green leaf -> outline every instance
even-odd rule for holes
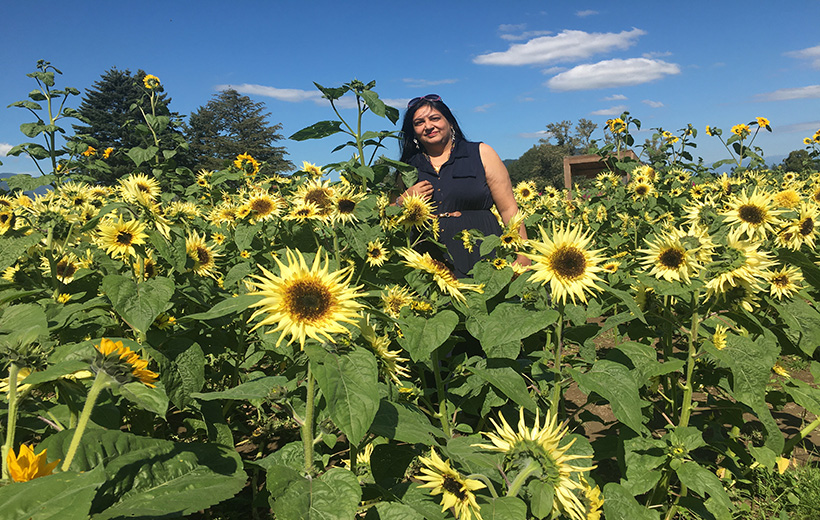
[[[657,353],[656,349],[650,346],[635,342],[626,342],[617,345],[617,349],[625,354],[632,363],[635,368],[635,374],[639,385],[645,385],[651,378],[681,370],[685,367],[685,360],[673,359],[661,364],[657,359]]]
[[[380,502],[374,507],[378,514],[377,520],[424,520],[423,516],[412,508],[404,504],[393,502]]]
[[[639,386],[630,370],[622,364],[606,360],[600,360],[595,363],[590,371],[584,374],[576,369],[570,368],[569,372],[578,384],[581,390],[586,393],[595,392],[609,401],[612,407],[613,412],[618,419],[636,433],[643,434],[647,431],[643,423],[644,419],[641,410],[646,401],[641,399],[639,393]]]
[[[103,465],[106,477],[92,504],[91,510],[95,520],[126,517],[140,517],[157,518],[192,514],[224,500],[231,498],[243,488],[247,479],[241,459],[233,448],[214,444],[192,443],[180,443],[138,436],[116,430],[86,430],[70,469],[81,473]],[[47,438],[41,445],[47,447],[50,457],[64,458],[75,430],[65,430]]]
[[[178,320],[182,322],[195,320],[200,321],[209,320],[243,312],[249,309],[252,304],[261,300],[263,296],[246,294],[228,298],[214,305],[210,310],[203,313],[192,314],[182,317]]]
[[[661,471],[655,471],[667,461],[666,451],[667,445],[664,440],[639,437],[635,437],[624,441],[624,461],[626,465],[626,481],[622,482],[627,491],[632,495],[638,496],[651,490],[658,482],[663,475]]]
[[[487,360],[487,368],[474,367],[472,370],[474,374],[492,385],[504,395],[519,405],[532,412],[536,411],[535,403],[528,392],[526,383],[520,373],[515,369],[512,361],[499,359]]]
[[[342,123],[339,121],[320,121],[295,133],[289,138],[296,141],[302,141],[310,139],[319,139],[330,136],[342,131],[341,127]]]
[[[146,332],[159,314],[164,311],[173,295],[175,288],[173,280],[162,277],[153,278],[138,284],[129,276],[109,275],[102,279],[102,289],[111,301],[114,309],[125,322],[138,331]]]
[[[470,316],[466,323],[467,330],[480,341],[485,349],[523,339],[545,328],[555,322],[559,315],[557,311],[551,309],[543,310],[531,310],[520,304],[505,302],[500,304],[487,316]]]
[[[89,363],[82,361],[66,361],[58,364],[47,367],[45,370],[32,372],[22,383],[35,385],[56,380],[64,376],[80,370],[89,370]]]
[[[240,251],[248,249],[257,233],[261,230],[261,223],[257,223],[256,225],[241,225],[236,228],[234,235],[234,240],[237,247]]]
[[[385,117],[385,112],[386,106],[382,100],[379,97],[377,93],[371,90],[363,90],[360,94],[364,99],[371,111],[376,115],[381,117]]]
[[[199,344],[194,343],[186,345],[182,344],[183,349],[174,353],[173,360],[164,356],[171,354],[166,347],[162,351],[164,360],[160,361],[159,372],[169,398],[177,408],[182,409],[188,405],[192,398],[192,394],[201,390],[205,383],[205,368],[207,364],[203,351]],[[173,342],[175,348],[180,341],[178,340]]]
[[[516,497],[501,497],[492,499],[484,500],[482,495],[480,502],[480,514],[484,520],[526,520],[527,516],[527,506],[522,500]]]
[[[607,520],[659,520],[659,512],[655,510],[651,510],[638,503],[631,493],[618,483],[610,482],[603,489],[604,500],[603,511]]]
[[[40,133],[44,131],[46,125],[41,122],[34,122],[32,123],[24,123],[20,125],[20,131],[28,137],[33,138],[40,134]]]
[[[430,424],[428,417],[416,408],[408,404],[399,402],[393,402],[383,399],[380,403],[377,413],[370,427],[371,433],[390,439],[413,444],[423,444],[430,445],[435,442],[434,437],[443,437],[443,432]]]
[[[642,322],[646,324],[647,323],[643,313],[638,306],[633,296],[628,292],[615,289],[609,286],[606,291],[616,296],[627,308],[630,312]]]
[[[458,315],[450,310],[444,310],[429,318],[410,316],[396,320],[403,334],[398,340],[401,345],[410,355],[413,361],[429,360],[431,354],[451,336],[459,320]]]
[[[164,417],[167,411],[169,400],[161,384],[158,384],[155,388],[151,388],[140,382],[132,382],[119,387],[119,393],[128,400],[145,410],[152,412],[161,417]]]
[[[105,481],[105,475],[101,467],[91,471],[80,473],[65,472],[42,477],[23,483],[14,483],[0,487],[0,518],[6,519],[49,520],[86,520],[89,516],[89,510],[97,489]]]
[[[412,445],[401,443],[388,443],[376,445],[373,450],[370,460],[370,467],[375,483],[385,489],[390,489],[405,480],[405,474],[407,469],[417,456],[417,452]]]
[[[784,385],[784,390],[791,396],[795,403],[804,408],[809,412],[820,417],[820,389],[814,387],[798,379],[788,379]]]
[[[142,163],[149,161],[155,157],[159,150],[156,146],[149,146],[148,148],[136,147],[130,149],[127,153],[128,157],[132,159],[132,160],[138,168]]]
[[[691,490],[705,498],[707,494],[714,500],[713,508],[706,504],[708,509],[714,514],[717,520],[732,520],[732,515],[730,512],[733,507],[730,499],[719,478],[712,472],[693,461],[686,461],[679,466],[675,471],[682,484],[687,486]]]
[[[547,517],[552,511],[554,500],[554,486],[538,479],[533,479],[528,483],[527,488],[532,514],[539,520]]]
[[[809,357],[813,356],[815,351],[820,344],[820,313],[803,298],[797,297],[790,300],[774,305],[781,316],[787,316],[788,320],[796,324],[796,326],[785,327],[783,331],[790,340],[796,345]]]
[[[185,271],[186,267],[186,262],[188,257],[185,246],[185,241],[184,237],[176,235],[171,235],[172,241],[171,243],[158,232],[153,230],[147,230],[150,242],[156,249],[159,256],[169,263],[176,271],[181,272]]]
[[[348,438],[351,443],[359,443],[370,427],[379,408],[380,396],[378,385],[378,369],[376,359],[372,353],[362,348],[356,348],[344,354],[338,354],[326,351],[323,347],[307,344],[305,349],[317,382],[324,396],[329,415],[336,425]]]
[[[273,510],[277,519],[282,520],[349,520],[355,517],[362,491],[357,478],[350,471],[339,468],[332,468],[327,472],[314,480],[308,480],[301,477],[290,481],[284,491],[272,502]]]
[[[35,232],[31,235],[20,237],[6,237],[0,238],[0,270],[4,270],[12,265],[31,247],[39,243],[43,235]]]
[[[283,376],[265,376],[238,385],[223,391],[200,393],[192,393],[190,397],[203,401],[211,401],[220,399],[245,401],[256,399],[262,399],[268,396],[272,390],[278,386],[283,386],[287,384],[287,378]]]
[[[47,318],[43,308],[35,304],[21,304],[11,306],[5,309],[0,317],[0,337],[0,342],[5,343],[11,347],[26,346],[32,343],[40,336],[48,335],[48,327]]]

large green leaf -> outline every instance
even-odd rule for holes
[[[42,186],[50,186],[55,178],[51,175],[46,175],[34,177],[28,174],[17,174],[3,179],[3,182],[6,182],[10,191],[19,190],[26,192],[29,191],[33,191]]]
[[[355,517],[362,491],[356,476],[348,470],[337,468],[332,468],[318,478],[310,480],[300,477],[296,478],[292,469],[288,480],[278,479],[279,489],[270,489],[273,509],[277,519],[284,520],[349,520]],[[282,484],[287,486],[283,491]]]
[[[155,413],[161,417],[165,416],[168,407],[169,399],[163,387],[162,383],[158,383],[153,389],[140,382],[132,382],[118,387],[119,393],[128,400],[143,409]]]
[[[429,319],[420,317],[410,316],[397,320],[402,332],[403,337],[399,337],[399,343],[410,355],[414,362],[429,360],[432,352],[444,343],[452,334],[459,320],[458,315],[450,310],[445,310],[438,313]]]
[[[35,341],[38,337],[48,334],[48,327],[47,318],[42,307],[34,303],[8,306],[0,317],[0,344],[4,343],[12,347],[25,346]]]
[[[370,428],[371,433],[390,439],[413,444],[423,444],[430,445],[434,443],[434,437],[443,437],[443,432],[432,425],[426,415],[420,412],[418,408],[401,402],[392,402],[385,399],[380,401],[380,406]]]
[[[487,316],[471,316],[466,323],[467,330],[480,341],[484,348],[492,347],[523,339],[545,328],[555,322],[559,315],[557,311],[551,309],[545,310],[531,310],[520,304],[504,302],[500,304]]]
[[[0,270],[4,270],[12,265],[24,254],[26,250],[35,245],[44,237],[39,233],[34,233],[30,235],[21,237],[0,237]]]
[[[0,487],[0,520],[86,520],[97,489],[106,480],[102,467],[82,473],[65,472],[42,477],[23,483],[16,483]]]
[[[775,305],[781,315],[788,321],[790,326],[784,328],[783,333],[809,357],[813,356],[814,352],[820,344],[820,313],[804,299],[798,297]]]
[[[377,504],[374,509],[377,514],[375,515],[373,520],[424,520],[424,517],[419,513],[409,506],[400,503],[392,502],[382,502]],[[371,516],[370,510],[365,520],[370,520]]]
[[[231,448],[215,444],[181,443],[143,437],[115,430],[86,430],[70,469],[77,472],[87,471],[102,465],[106,475],[105,483],[101,486],[91,508],[94,520],[125,517],[139,517],[158,518],[191,514],[232,497],[244,487],[247,478],[239,455]],[[41,445],[49,450],[49,458],[64,458],[75,430],[65,430],[47,438]]]
[[[682,370],[685,365],[685,361],[676,359],[668,360],[664,363],[657,361],[657,350],[651,346],[635,342],[626,342],[617,345],[617,349],[625,354],[632,363],[635,368],[635,373],[636,379],[639,385],[644,385],[652,378],[672,372]]]
[[[708,510],[714,514],[717,520],[731,520],[732,516],[730,512],[733,507],[730,499],[718,477],[712,472],[693,461],[686,461],[676,468],[676,473],[682,484],[687,486],[691,490],[706,498],[707,494],[712,498],[705,503]]]
[[[320,139],[337,133],[342,131],[340,121],[320,121],[295,133],[289,138],[296,141],[301,141],[311,139]]]
[[[288,381],[286,377],[282,376],[267,376],[251,380],[223,391],[210,392],[204,393],[192,393],[191,397],[204,401],[218,400],[220,399],[245,401],[247,400],[262,399],[266,397],[270,394],[271,390],[278,386],[284,386]]]
[[[621,482],[628,492],[636,496],[643,494],[651,490],[658,482],[662,476],[662,472],[656,470],[667,461],[666,449],[667,445],[663,440],[640,437],[634,437],[623,442],[624,448],[624,461],[626,465],[626,480]]]
[[[484,520],[525,520],[527,517],[527,505],[520,499],[516,497],[501,497],[493,499],[480,500],[480,514]]]
[[[208,320],[222,317],[242,312],[250,308],[250,305],[257,302],[262,299],[262,296],[245,294],[234,297],[228,298],[219,302],[206,312],[188,315],[180,318],[180,321],[191,321],[195,320],[200,321]]]
[[[163,348],[161,353],[162,357],[158,357],[160,378],[164,385],[169,398],[178,408],[183,409],[188,405],[194,392],[199,392],[205,384],[205,374],[206,358],[199,344],[195,343],[184,343],[176,339],[170,348]],[[181,342],[180,348],[175,350]]]
[[[504,395],[519,405],[533,412],[536,412],[536,406],[527,389],[527,385],[520,373],[514,368],[513,362],[507,360],[497,359],[487,360],[487,367],[476,367],[472,369],[474,374],[492,385]]]
[[[328,352],[323,347],[309,344],[304,347],[310,359],[311,368],[324,397],[328,412],[336,425],[348,438],[350,442],[358,443],[368,431],[379,408],[380,395],[378,385],[378,369],[376,359],[372,353],[362,348],[356,348],[343,354]]]
[[[625,425],[637,433],[642,434],[646,432],[646,428],[643,424],[644,418],[641,411],[646,402],[639,397],[639,386],[632,373],[625,365],[607,360],[598,360],[589,372],[583,373],[576,369],[569,369],[571,375],[579,385],[580,389],[586,393],[594,392],[608,400],[616,417]]]
[[[174,292],[175,288],[173,280],[161,277],[150,279],[138,284],[131,277],[118,275],[109,275],[102,279],[102,289],[112,303],[113,308],[125,322],[138,331],[146,332],[158,315],[165,310]]]
[[[659,520],[659,512],[645,507],[638,503],[638,502],[631,493],[618,483],[610,482],[603,488],[604,501],[603,510],[607,520]]]
[[[128,157],[131,158],[137,167],[143,163],[149,161],[155,157],[159,150],[156,146],[150,146],[146,148],[138,147],[131,148],[127,153]]]

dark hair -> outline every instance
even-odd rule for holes
[[[415,134],[413,123],[414,116],[418,109],[424,106],[429,106],[439,111],[452,126],[456,140],[466,139],[454,115],[444,102],[440,100],[433,101],[423,98],[406,111],[402,123],[400,138],[401,154],[400,161],[407,162],[414,155],[421,152],[421,151],[414,142]]]

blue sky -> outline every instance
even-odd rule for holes
[[[57,85],[87,89],[109,68],[144,70],[160,78],[176,112],[189,115],[227,84],[265,104],[272,123],[282,123],[284,136],[334,115],[313,85],[338,86],[353,79],[375,80],[380,97],[402,109],[409,98],[433,92],[440,94],[456,114],[469,139],[490,143],[504,160],[516,158],[538,142],[549,122],[587,118],[601,125],[625,109],[643,122],[644,132],[635,135],[640,143],[658,126],[674,132],[691,122],[699,131],[695,153],[710,162],[728,156],[718,141],[703,133],[706,124],[728,129],[762,115],[771,121],[773,133],[761,134],[756,141],[772,159],[803,147],[802,139],[820,129],[820,2],[798,1],[585,2],[532,1],[410,2],[338,2],[153,1],[136,2],[6,2],[0,21],[0,149],[1,171],[35,172],[29,159],[2,157],[11,146],[27,140],[18,127],[32,118],[26,110],[4,107],[25,97],[36,85],[27,75],[44,58],[63,71]],[[330,152],[342,140],[340,136],[310,142],[281,141],[295,165],[305,161],[321,164],[349,159],[349,151]],[[364,121],[371,130],[395,129],[386,119],[370,116]],[[397,158],[398,147],[392,143],[385,154]]]

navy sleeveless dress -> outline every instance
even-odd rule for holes
[[[436,214],[440,215],[460,211],[462,216],[439,217],[440,229],[439,242],[446,247],[447,255],[444,259],[438,249],[428,246],[419,248],[424,252],[430,252],[434,258],[444,261],[450,266],[457,277],[463,278],[481,258],[479,251],[479,244],[474,245],[472,253],[465,249],[460,234],[464,230],[477,229],[485,235],[501,235],[501,228],[496,218],[490,210],[494,203],[492,196],[486,181],[485,171],[480,157],[479,147],[480,143],[457,140],[449,158],[437,173],[425,154],[419,153],[411,157],[408,163],[418,169],[418,181],[428,180],[434,189],[432,199]]]

